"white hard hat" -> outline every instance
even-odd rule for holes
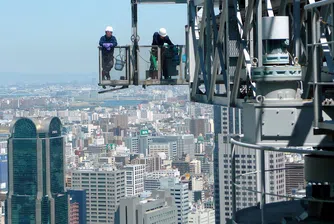
[[[167,32],[165,28],[160,28],[159,31],[159,35],[163,37],[166,37],[167,36]]]
[[[111,26],[107,26],[105,30],[107,33],[107,31],[112,32],[113,32],[113,28]]]

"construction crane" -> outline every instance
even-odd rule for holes
[[[333,140],[334,126],[333,94],[334,78],[333,46],[334,40],[334,0],[310,1],[290,0],[223,0],[131,0],[132,14],[132,45],[124,47],[126,54],[126,74],[122,80],[102,80],[100,75],[100,85],[126,86],[131,85],[189,85],[191,101],[242,109],[243,136],[227,136],[227,142],[232,144],[231,151],[233,215],[229,223],[248,223],[248,219],[255,223],[333,223],[334,194],[334,144]],[[175,67],[178,72],[173,80],[162,80],[160,67],[153,77],[151,71],[140,70],[139,64],[141,48],[151,48],[156,46],[140,46],[137,30],[137,5],[145,4],[164,3],[187,4],[188,23],[185,30],[186,42],[178,56],[185,54],[187,60],[178,62]],[[265,203],[265,197],[267,193],[265,187],[265,164],[264,155],[265,151],[300,153],[305,155],[305,180],[308,184],[306,195],[301,201],[302,211],[292,208],[290,219],[284,219],[283,206],[298,206],[293,202],[275,203],[275,207]],[[237,211],[236,201],[235,144],[260,151],[261,165],[259,174],[260,186],[259,192],[260,205],[249,212]],[[312,147],[312,150],[305,150],[304,147]],[[223,219],[216,223],[224,223]]]

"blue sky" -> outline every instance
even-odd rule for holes
[[[97,44],[100,37],[104,34],[104,30],[107,25],[113,26],[115,35],[121,45],[131,44],[131,15],[130,0],[65,0],[49,1],[35,0],[31,1],[23,0],[0,0],[0,25],[1,29],[0,54],[0,76],[10,73],[39,74],[78,74],[97,73]],[[185,5],[163,5],[159,4],[138,6],[138,12],[140,44],[145,45],[151,44],[152,33],[165,26],[172,41],[177,44],[184,44],[184,28],[186,24],[187,12]]]

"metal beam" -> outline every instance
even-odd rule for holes
[[[269,17],[273,17],[274,15],[274,14],[271,2],[270,0],[266,0],[266,2],[267,12]]]
[[[300,20],[300,0],[294,0],[293,5],[293,11],[294,21],[293,19],[294,24],[293,29],[294,27],[294,56],[298,58],[299,60],[300,56]]]
[[[208,89],[208,84],[206,78],[206,74],[204,62],[203,42],[205,33],[205,28],[206,24],[205,21],[207,16],[206,15],[206,7],[204,4],[203,11],[202,20],[201,24],[199,41],[197,41],[195,33],[194,20],[195,22],[196,16],[195,8],[194,4],[189,4],[193,6],[190,8],[192,25],[191,24],[193,38],[193,42],[195,51],[196,59],[195,71],[192,89],[192,96],[193,96],[197,93],[199,85],[199,77],[200,67],[203,74],[204,86],[205,84],[206,89]],[[193,1],[190,2],[193,3]]]
[[[224,31],[225,21],[225,14],[227,10],[224,6],[220,15],[219,30],[217,33],[217,27],[215,15],[212,19],[213,23],[214,41],[215,47],[213,63],[213,67],[211,81],[209,90],[209,94],[208,101],[211,102],[214,94],[217,77],[219,65],[220,63],[222,73],[223,73],[224,84],[226,89],[229,82],[229,80],[227,80],[227,76],[225,68],[225,66],[222,49],[222,44]],[[214,6],[212,3],[210,7],[211,9],[211,13],[214,14]],[[214,0],[209,0],[212,1]]]
[[[304,6],[304,10],[311,10],[315,8],[327,5],[332,4],[334,3],[334,0],[323,0],[321,1],[315,2]]]
[[[144,4],[146,3],[147,5],[148,3],[153,4],[155,3],[160,4],[172,3],[177,4],[186,4],[187,2],[187,0],[136,0],[139,2],[137,3]]]
[[[138,81],[139,77],[138,73],[139,69],[138,52],[139,51],[138,42],[139,40],[137,30],[138,29],[137,24],[138,19],[137,6],[137,0],[131,0],[132,19],[132,35],[131,39],[133,42],[132,55],[133,73],[132,75],[133,79],[133,83],[134,85],[138,85]]]
[[[250,75],[251,65],[250,58],[249,54],[246,49],[246,43],[243,41],[247,38],[248,32],[251,26],[252,22],[251,20],[253,12],[254,6],[254,0],[250,0],[249,3],[246,13],[245,19],[245,23],[242,32],[240,33],[241,37],[241,41],[239,53],[239,57],[237,63],[236,69],[234,74],[234,78],[233,87],[231,93],[231,105],[234,106],[238,96],[240,82],[241,70],[243,64],[245,59],[246,59],[246,65],[247,73],[251,81],[251,73]]]
[[[203,72],[203,77],[206,90],[206,94],[209,99],[210,86],[212,75],[212,62],[211,62],[212,48],[213,43],[214,43],[212,39],[212,19],[215,17],[214,10],[212,15],[211,4],[209,3],[213,0],[206,0],[206,8],[205,6],[206,14],[206,19],[205,40],[205,52],[204,50],[205,56],[205,65],[206,76],[208,77],[204,77],[205,72],[204,74]]]
[[[318,47],[314,46],[313,46],[312,50],[313,70],[313,76],[314,82],[313,86],[314,98],[314,128],[318,129],[318,125],[322,120],[322,112],[320,99],[321,93],[320,86],[315,83],[317,83],[321,81],[320,77],[321,78],[319,70],[319,56]],[[318,35],[319,37],[318,28],[318,19],[319,19],[317,14],[313,9],[312,14],[312,43],[315,44],[318,42]]]
[[[280,6],[278,14],[280,16],[285,16],[286,14],[286,12],[287,0],[281,0]]]

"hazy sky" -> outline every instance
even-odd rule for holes
[[[65,0],[49,1],[35,0],[31,1],[25,0],[0,0],[0,77],[7,73],[44,74],[97,73],[98,66],[97,47],[99,38],[104,34],[104,30],[107,25],[113,26],[115,35],[121,45],[131,44],[131,15],[130,0]],[[184,28],[186,24],[187,12],[185,5],[167,5],[156,4],[152,5],[139,5],[138,12],[140,44],[151,44],[152,34],[161,27],[165,27],[172,41],[177,44],[184,44]]]

